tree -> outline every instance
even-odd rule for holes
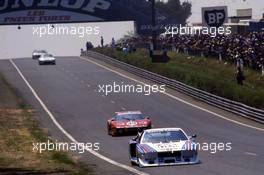
[[[186,24],[186,20],[188,19],[191,14],[191,10],[192,4],[187,1],[186,1],[181,4],[180,0],[168,0],[167,2],[161,1],[159,1],[155,4],[157,4],[157,10],[161,12],[164,16],[168,18],[175,19],[181,24]]]

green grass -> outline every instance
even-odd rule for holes
[[[6,80],[0,73],[0,145],[0,172],[4,172],[7,174],[56,174],[77,175],[92,174],[91,168],[79,163],[77,158],[73,157],[70,153],[66,152],[52,151],[45,151],[41,153],[34,152],[32,143],[46,142],[51,139],[48,136],[47,129],[40,128],[34,117],[35,114],[33,109],[28,105],[21,94],[6,81]]]
[[[62,152],[54,152],[52,156],[52,159],[58,162],[59,162],[70,165],[74,165],[75,163],[68,155]]]
[[[235,77],[235,65],[225,62],[217,60],[213,58],[196,57],[170,52],[168,54],[171,58],[170,62],[166,63],[152,63],[147,51],[142,49],[137,51],[136,53],[127,54],[110,48],[96,48],[94,50],[103,54],[107,55],[116,59],[141,68],[148,70],[173,79],[180,81],[184,83],[208,92],[233,100],[244,103],[251,106],[259,108],[264,109],[264,77],[261,77],[259,72],[246,68],[245,67],[245,71],[246,81],[244,82],[244,86],[237,85]]]

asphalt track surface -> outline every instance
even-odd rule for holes
[[[155,128],[166,127],[180,127],[184,129],[188,135],[197,134],[197,141],[200,143],[225,143],[232,142],[232,151],[217,151],[214,155],[208,151],[199,151],[199,158],[202,163],[197,165],[175,166],[144,168],[132,167],[148,174],[159,175],[174,175],[178,174],[193,175],[263,175],[264,169],[264,132],[233,123],[191,106],[159,93],[148,96],[141,94],[130,93],[110,94],[106,96],[98,92],[98,85],[114,84],[113,81],[126,84],[137,84],[135,82],[78,57],[65,57],[57,59],[57,66],[47,65],[39,66],[36,61],[29,58],[17,59],[13,60],[15,64],[47,107],[52,113],[60,125],[77,140],[84,143],[90,142],[95,143],[100,143],[100,149],[99,153],[119,163],[129,166],[131,166],[128,157],[128,141],[135,136],[112,137],[107,135],[106,122],[116,111],[131,110],[139,110],[151,117],[153,124]],[[23,89],[22,93],[26,91],[25,85],[19,76],[16,70],[9,61],[0,61],[0,71],[4,72],[11,81],[17,79],[14,84],[17,89]],[[110,174],[133,174],[133,173],[118,167]],[[24,94],[30,102],[34,96],[28,92]],[[107,167],[109,163],[98,160],[99,163]],[[96,160],[95,156],[90,154],[84,154],[92,159]],[[39,109],[39,104],[36,103],[32,105]]]

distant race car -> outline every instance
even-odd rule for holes
[[[120,135],[124,134],[125,133],[142,131],[146,129],[150,129],[151,127],[151,122],[150,118],[145,116],[139,111],[128,111],[126,112],[116,112],[116,115],[112,118],[107,121],[107,126],[108,134],[113,136]]]
[[[43,54],[43,56],[42,54],[38,60],[39,60],[39,65],[48,64],[50,64],[55,65],[56,63],[56,59],[50,54]]]
[[[160,166],[171,165],[175,165],[194,164],[199,163],[198,157],[198,153],[196,145],[194,141],[195,135],[189,138],[186,134],[182,129],[178,128],[162,128],[158,129],[151,129],[145,130],[136,137],[129,142],[129,154],[130,160],[132,165],[137,165],[140,167]]]
[[[42,56],[41,55],[47,54],[47,51],[43,50],[34,50],[32,54],[32,59],[38,59]]]

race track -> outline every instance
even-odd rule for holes
[[[148,168],[141,169],[137,167],[133,167],[145,173],[156,175],[174,175],[178,174],[193,175],[262,175],[264,171],[264,132],[236,124],[212,115],[206,112],[183,103],[163,94],[154,94],[147,96],[141,94],[129,93],[111,94],[106,96],[98,92],[98,85],[112,84],[114,82],[129,84],[136,84],[136,83],[90,62],[78,57],[65,57],[57,59],[57,66],[39,66],[36,61],[29,58],[17,59],[13,60],[24,76],[64,129],[80,142],[100,142],[100,149],[99,153],[117,162],[130,166],[128,155],[128,141],[134,136],[112,137],[107,135],[106,126],[106,122],[116,111],[129,110],[139,110],[151,117],[154,127],[181,127],[190,135],[197,134],[197,141],[201,143],[224,142],[222,143],[232,142],[232,151],[219,151],[213,154],[208,151],[199,151],[199,157],[202,162],[201,164],[184,166],[172,166]],[[1,62],[0,71],[4,64],[10,66],[9,73],[18,74],[9,61]]]

